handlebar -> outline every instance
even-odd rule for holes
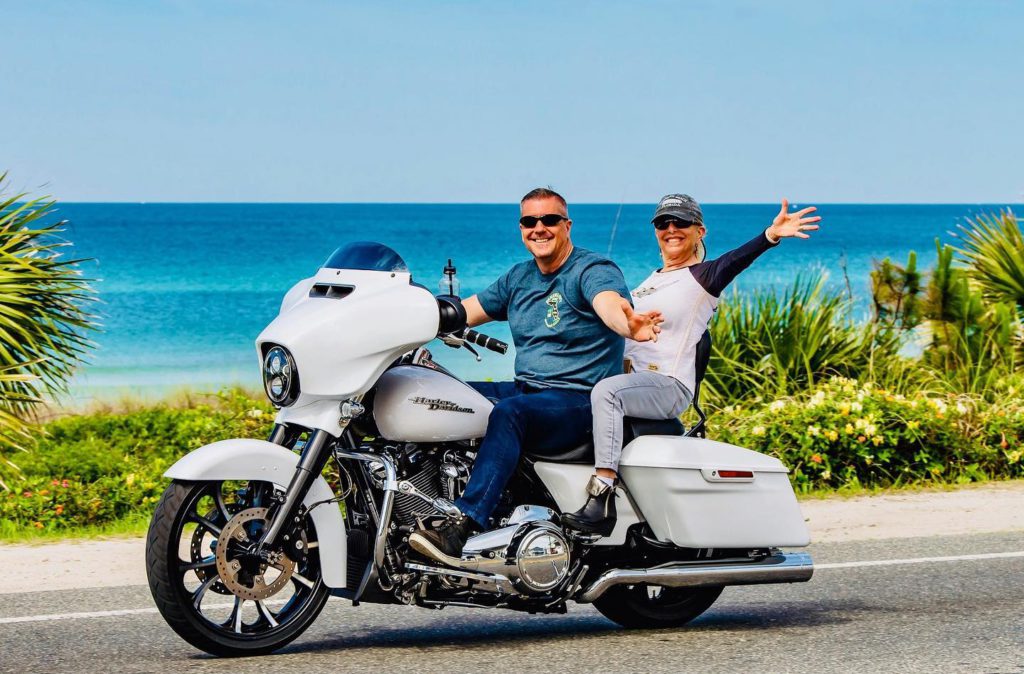
[[[494,338],[467,328],[463,333],[462,337],[466,341],[477,345],[487,349],[504,355],[508,349],[508,344]]]

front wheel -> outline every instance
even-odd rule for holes
[[[329,589],[323,584],[314,529],[308,518],[301,532],[303,554],[294,560],[282,554],[255,555],[252,544],[263,532],[272,485],[256,482],[173,482],[166,490],[156,508],[147,537],[146,560],[150,588],[158,609],[173,631],[195,647],[217,656],[261,655],[279,649],[298,637],[318,616],[329,596]]]
[[[702,588],[674,588],[641,584],[631,586],[621,585],[612,587],[593,602],[596,609],[606,617],[626,628],[668,628],[682,626],[700,615],[710,607],[722,593],[724,587]]]

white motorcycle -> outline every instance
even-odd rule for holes
[[[279,315],[256,339],[266,393],[279,410],[270,440],[230,439],[198,448],[174,464],[164,475],[172,480],[155,511],[147,538],[147,572],[154,600],[165,620],[185,641],[214,655],[233,656],[268,653],[294,640],[314,621],[330,595],[360,602],[403,604],[440,609],[446,606],[498,607],[535,613],[565,613],[567,602],[592,603],[604,615],[627,628],[680,626],[706,611],[728,585],[809,581],[814,569],[809,554],[779,550],[809,544],[809,535],[783,465],[777,458],[703,438],[703,419],[686,433],[678,421],[627,421],[617,525],[609,537],[587,536],[561,527],[557,515],[582,507],[593,458],[592,446],[568,447],[562,456],[524,456],[486,531],[469,539],[457,564],[448,565],[423,557],[408,546],[409,533],[449,515],[468,480],[493,403],[436,363],[422,346],[437,336],[459,335],[471,351],[470,343],[504,354],[505,344],[465,328],[465,312],[454,293],[437,296],[415,282],[399,254],[377,243],[354,243],[338,249],[312,278],[301,281],[286,294]]]

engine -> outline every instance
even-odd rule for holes
[[[544,594],[558,587],[570,573],[570,547],[560,527],[553,522],[555,513],[547,508],[536,506],[519,506],[513,513],[507,526],[471,537],[464,547],[460,568],[494,576],[499,589],[504,580],[511,584],[513,591],[525,594]]]

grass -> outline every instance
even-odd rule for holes
[[[18,528],[10,521],[0,521],[0,544],[40,544],[74,540],[93,540],[109,538],[135,538],[144,536],[149,526],[150,515],[146,513],[135,513],[125,518],[103,524],[68,530],[42,530]]]

